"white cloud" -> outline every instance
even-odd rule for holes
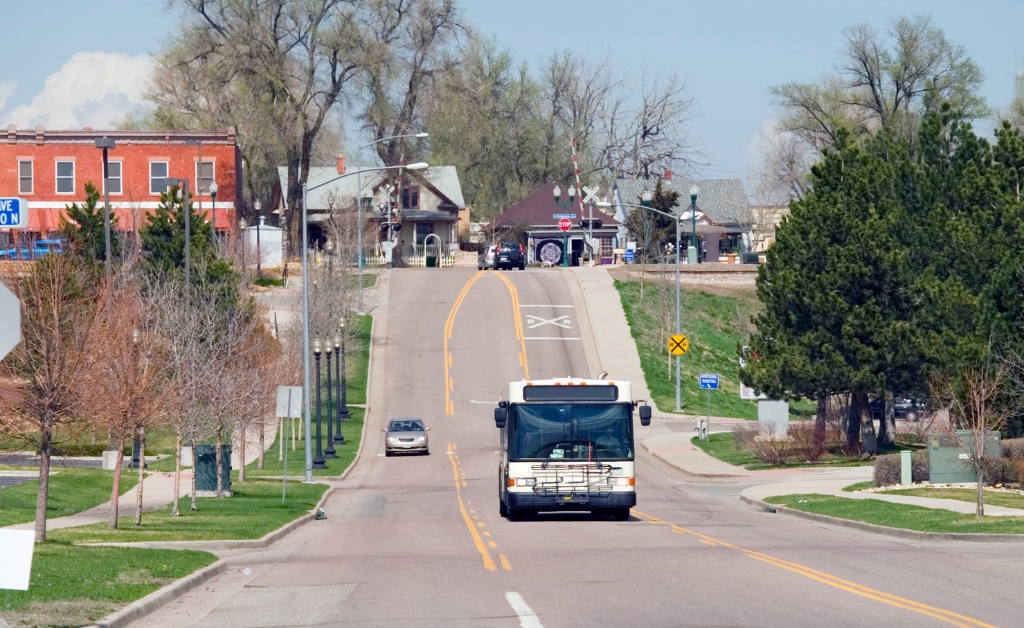
[[[143,103],[141,95],[152,69],[152,60],[148,55],[130,56],[125,54],[100,52],[81,52],[75,54],[55,73],[46,78],[43,91],[36,95],[30,103],[16,107],[8,113],[0,115],[0,127],[13,124],[25,129],[40,125],[52,129],[68,129],[89,126],[96,128],[109,128],[114,120]],[[0,103],[5,101],[3,89],[6,83],[0,83]]]
[[[0,111],[2,111],[7,101],[14,93],[17,87],[17,82],[12,80],[0,81]]]

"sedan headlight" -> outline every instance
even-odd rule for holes
[[[398,437],[390,436],[386,438],[388,442],[397,442],[399,441]]]
[[[420,436],[415,439],[415,442],[419,443],[427,441],[425,436]]]

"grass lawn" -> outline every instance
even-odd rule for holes
[[[113,476],[112,472],[95,469],[63,469],[50,476],[47,515],[49,519],[74,514],[108,501],[111,495]],[[38,480],[33,480],[16,485],[4,488],[0,494],[0,527],[10,525],[34,521],[36,500],[38,489]],[[137,479],[137,472],[126,469],[121,478],[121,489],[123,494],[135,486]]]
[[[136,527],[128,520],[121,529],[109,531],[105,523],[53,531],[49,535],[53,541],[78,543],[164,541],[239,539],[256,539],[305,514],[314,507],[328,487],[324,485],[288,482],[286,503],[281,502],[281,482],[267,479],[242,483],[232,482],[233,497],[227,498],[197,498],[197,512],[190,511],[190,500],[187,496],[179,501],[180,517],[170,517],[170,506],[143,514],[143,526]]]
[[[216,561],[216,556],[206,552],[165,550],[150,550],[104,547],[79,547],[50,542],[35,546],[29,591],[0,590],[0,616],[13,626],[79,626],[99,618],[172,582]]]
[[[346,402],[354,404],[365,404],[368,373],[372,323],[372,317],[368,315],[362,315],[352,314],[348,319],[351,326],[351,333],[346,348]]]
[[[847,486],[842,489],[845,492],[854,492],[859,491],[865,489],[874,487],[874,481],[866,481],[864,482],[860,482]]]
[[[338,458],[326,460],[327,469],[313,469],[313,475],[327,477],[340,475],[354,459],[359,447],[365,412],[362,408],[350,407],[351,420],[342,420],[342,431],[347,443],[341,446],[335,446]],[[264,470],[257,470],[257,461],[250,463],[246,468],[247,477],[267,476],[280,478],[283,471],[283,461],[279,460],[279,434],[264,455]],[[304,441],[300,438],[296,438],[295,449],[291,449],[292,442],[291,421],[289,419],[288,434],[286,439],[288,476],[301,476],[305,474]],[[313,424],[313,452],[315,456],[315,418]],[[326,448],[326,425],[321,430]],[[300,423],[297,418],[294,423]],[[297,437],[301,433],[296,431]]]
[[[691,441],[694,445],[712,456],[730,464],[741,466],[749,470],[758,470],[784,468],[811,468],[846,466],[873,466],[873,460],[853,460],[833,454],[826,454],[818,462],[810,464],[804,463],[788,463],[784,465],[774,465],[766,464],[753,454],[737,446],[731,432],[711,433],[707,441],[695,438]]]
[[[958,500],[972,503],[976,503],[976,489],[942,489],[922,488],[920,489],[906,489],[886,491],[885,494]],[[984,503],[988,505],[1024,509],[1024,495],[999,491],[985,490],[984,495]]]
[[[753,298],[719,296],[683,288],[681,307],[682,331],[689,341],[689,350],[681,359],[682,410],[689,414],[705,414],[707,410],[707,391],[699,390],[698,379],[699,373],[719,373],[721,390],[711,391],[711,415],[752,419],[757,417],[756,403],[739,398],[737,346],[746,342],[742,319],[749,316],[756,304]],[[664,412],[671,412],[675,406],[674,373],[670,373],[666,344],[668,334],[674,330],[674,285],[647,282],[640,300],[640,281],[623,282],[616,280],[615,285],[619,293],[632,335],[636,342],[647,385],[658,408]]]
[[[972,514],[961,514],[946,510],[925,508],[870,499],[854,499],[814,494],[799,494],[766,498],[765,502],[782,505],[798,510],[885,526],[928,532],[953,533],[985,533],[1018,534],[1024,533],[1024,517],[989,517],[979,520]]]

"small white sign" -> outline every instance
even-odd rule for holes
[[[28,590],[33,556],[35,532],[31,530],[22,530],[0,529],[0,554],[3,558],[3,567],[0,571],[0,589],[23,590]]]
[[[279,386],[277,393],[276,416],[279,418],[302,418],[302,388],[298,386]]]
[[[960,453],[957,457],[961,460],[967,460],[969,459],[969,455],[966,453]]]

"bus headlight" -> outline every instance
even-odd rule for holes
[[[631,477],[611,477],[607,479],[610,486],[631,486],[635,484],[635,479]]]
[[[536,485],[536,478],[515,478],[515,486],[521,486],[532,487]]]

